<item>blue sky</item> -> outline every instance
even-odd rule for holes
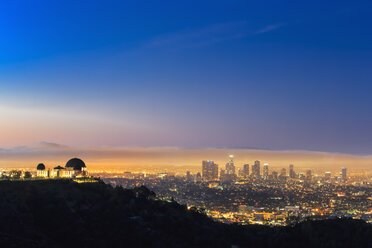
[[[314,150],[358,154],[371,154],[372,140],[370,107],[372,84],[372,3],[367,1],[143,1],[1,1],[0,10],[0,112],[4,120],[0,125],[0,146],[21,145],[44,141],[73,145],[216,147]]]

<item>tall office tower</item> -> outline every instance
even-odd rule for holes
[[[286,169],[284,168],[282,168],[279,175],[279,179],[282,180],[286,180],[287,178],[286,173]]]
[[[263,177],[266,181],[269,177],[269,168],[267,167],[269,167],[268,163],[265,163],[263,166]]]
[[[341,168],[341,178],[343,182],[346,182],[347,180],[347,168]]]
[[[278,178],[278,172],[274,171],[273,170],[272,175],[274,180],[277,180]]]
[[[306,173],[306,180],[308,181],[312,181],[312,171],[311,170],[307,170]]]
[[[218,180],[218,164],[214,164],[211,169],[211,172],[212,180]]]
[[[249,164],[244,164],[243,169],[244,176],[246,179],[249,175]]]
[[[209,181],[210,180],[214,180],[218,179],[218,165],[213,162],[215,161],[202,161],[202,176],[203,180]]]
[[[331,172],[325,172],[325,177],[324,175],[325,180],[330,180],[331,178]]]
[[[291,164],[289,166],[289,177],[292,179],[296,178],[295,177],[294,166],[295,165]]]
[[[251,175],[253,175],[255,177],[260,177],[260,161],[256,160],[252,166],[252,171]]]
[[[304,174],[302,173],[299,174],[299,179],[302,180],[306,180],[306,178]]]
[[[233,162],[234,157],[233,155],[229,155],[229,161],[226,165],[226,174],[235,175],[236,173],[235,174],[235,169],[234,160]]]
[[[226,171],[222,169],[220,171],[220,180],[222,180],[226,174]]]
[[[202,177],[199,171],[195,176],[195,182],[201,182],[202,181]]]
[[[189,170],[188,172],[187,170],[186,175],[186,180],[188,181],[192,181],[192,176]]]
[[[286,168],[282,168],[280,171],[280,172],[279,176],[283,177],[287,176],[287,172]]]
[[[244,169],[243,168],[239,168],[238,171],[238,177],[240,178],[244,178],[245,177],[244,173]]]
[[[210,179],[209,178],[209,163],[212,161],[202,161],[202,178],[206,180]]]
[[[223,183],[230,182],[230,183],[235,181],[237,177],[236,174],[228,174],[227,175],[226,170],[221,169],[220,172],[220,181]]]

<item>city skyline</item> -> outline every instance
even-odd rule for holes
[[[188,170],[200,170],[200,162],[204,160],[212,160],[219,165],[219,169],[225,169],[225,165],[229,156],[233,154],[235,174],[238,170],[244,168],[244,164],[249,164],[250,171],[255,161],[260,161],[262,167],[265,163],[269,163],[271,168],[281,168],[293,164],[304,171],[307,169],[311,169],[315,171],[337,171],[343,167],[347,167],[353,172],[360,172],[371,173],[372,156],[358,156],[320,152],[298,151],[282,151],[235,149],[197,149],[169,147],[74,147],[43,142],[32,146],[24,146],[5,149],[0,149],[0,167],[7,168],[34,168],[36,163],[49,161],[49,166],[56,166],[64,163],[65,160],[71,157],[81,157],[89,163],[91,168],[98,169],[114,169],[139,171],[146,170],[164,170],[184,173]]]
[[[241,183],[249,180],[265,182],[272,181],[283,181],[281,182],[292,181],[307,182],[316,181],[328,183],[334,182],[340,184],[346,184],[348,181],[347,168],[343,167],[336,173],[334,174],[330,171],[323,171],[323,175],[317,174],[313,174],[313,170],[308,170],[300,172],[296,171],[293,164],[289,164],[288,169],[289,167],[288,173],[285,167],[280,169],[280,173],[276,170],[270,167],[268,163],[263,163],[262,174],[261,173],[261,161],[255,160],[251,167],[251,172],[249,169],[249,164],[244,164],[243,167],[237,167],[234,162],[234,155],[229,155],[229,160],[226,164],[225,169],[221,168],[220,171],[218,164],[211,160],[203,160],[201,169],[202,173],[199,172],[193,176],[190,171],[187,171],[186,175],[186,180],[190,181],[199,182],[203,181],[206,182],[211,182],[230,183],[239,182]],[[323,169],[329,169],[328,167]],[[316,178],[312,177],[316,175]]]
[[[0,117],[0,147],[28,146],[43,141],[78,147],[135,147],[236,148],[250,148],[274,150],[304,150],[361,155],[372,155],[372,134],[370,130],[372,118],[369,114],[371,83],[371,35],[368,31],[371,23],[371,3],[367,1],[339,1],[335,2],[313,1],[308,3],[271,1],[263,3],[244,1],[164,2],[167,4],[114,1],[109,3],[98,1],[81,2],[71,1],[41,1],[36,2],[22,1],[17,2],[7,1],[1,4],[0,27],[3,38],[0,42]]]

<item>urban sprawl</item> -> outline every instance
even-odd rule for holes
[[[349,176],[347,168],[339,168],[339,172],[334,174],[330,172],[314,173],[311,169],[297,174],[296,167],[292,164],[278,171],[270,170],[269,164],[264,163],[261,170],[261,162],[257,160],[251,164],[243,164],[238,170],[234,161],[234,156],[230,155],[224,168],[219,170],[219,166],[213,161],[208,160],[202,161],[201,172],[193,173],[189,171],[177,174],[169,172],[136,172],[113,170],[91,171],[88,176],[84,162],[79,159],[72,159],[63,167],[59,166],[49,170],[42,164],[38,164],[37,169],[25,170],[4,169],[0,173],[2,180],[35,180],[56,179],[68,177],[75,179],[82,177],[86,179],[99,177],[107,183],[126,188],[132,188],[144,185],[156,193],[158,200],[176,201],[195,211],[203,212],[217,221],[228,223],[274,225],[291,225],[306,220],[313,220],[335,218],[347,218],[362,219],[372,224],[372,179],[365,173]]]
[[[145,185],[156,193],[159,198],[170,201],[175,201],[205,213],[216,220],[226,223],[276,225],[290,225],[301,221],[334,218],[351,218],[362,219],[372,224],[372,187],[371,180],[364,176],[348,176],[346,168],[340,168],[340,174],[333,176],[330,171],[320,175],[315,175],[311,170],[307,170],[303,173],[296,173],[294,165],[289,165],[288,172],[285,167],[279,171],[270,171],[268,163],[264,164],[261,172],[261,161],[255,161],[252,165],[246,164],[237,170],[234,161],[234,157],[230,155],[224,169],[218,170],[218,165],[213,161],[202,161],[201,172],[193,174],[188,171],[182,175],[174,175],[170,173],[138,173],[126,172],[114,175],[98,173],[105,181],[114,185],[119,185],[129,188]]]

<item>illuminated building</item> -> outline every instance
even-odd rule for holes
[[[192,176],[190,172],[191,171],[187,171],[186,176],[186,180],[188,181],[192,181]]]
[[[265,163],[263,167],[263,177],[266,181],[268,179],[269,175],[269,168],[267,167],[269,167],[268,163]]]
[[[48,170],[46,170],[46,168],[44,164],[42,163],[41,163],[37,165],[37,177],[49,177],[50,175],[50,171]]]
[[[243,169],[244,176],[246,179],[249,175],[249,164],[244,164]]]
[[[71,178],[82,177],[86,177],[88,176],[88,172],[87,172],[85,163],[80,159],[76,158],[73,158],[66,163],[65,167],[59,166],[55,167],[52,169],[46,169],[45,165],[41,163],[37,165],[37,175],[38,177],[49,178]]]
[[[278,172],[274,171],[273,170],[272,175],[273,179],[277,180],[278,178]]]
[[[327,181],[329,181],[331,178],[331,172],[325,172],[324,180],[325,179]]]
[[[236,180],[236,174],[228,174],[227,175],[226,170],[221,169],[220,174],[220,181],[225,183],[226,182],[232,182]]]
[[[307,170],[306,173],[306,179],[307,181],[311,181],[312,179],[312,171],[311,170]]]
[[[223,182],[232,182],[236,180],[236,175],[234,174],[230,174],[222,173],[220,176],[220,181]]]
[[[282,180],[286,180],[287,176],[286,178],[286,169],[284,168],[282,168],[280,174],[279,175],[279,179]]]
[[[202,177],[199,171],[195,176],[195,182],[201,182],[202,181]]]
[[[341,178],[343,182],[346,182],[347,180],[347,168],[341,168]]]
[[[225,170],[221,169],[220,172],[220,178],[224,177],[226,173]]]
[[[131,172],[130,172],[126,171],[128,172],[124,172],[124,177],[129,179],[133,179],[134,177]]]
[[[260,161],[256,160],[252,166],[252,171],[251,175],[254,177],[255,177],[259,178],[260,176]]]
[[[240,205],[238,208],[238,212],[241,214],[248,214],[249,212],[249,207],[245,205]]]
[[[236,174],[235,169],[234,160],[233,162],[234,157],[233,155],[229,155],[229,161],[226,165],[226,174],[234,175]]]
[[[289,177],[292,179],[296,178],[295,177],[294,166],[295,165],[291,164],[289,166]]]
[[[243,178],[245,177],[244,170],[243,168],[239,168],[238,171],[238,177]]]
[[[304,174],[302,173],[299,174],[299,179],[302,180],[306,180],[306,178]]]
[[[218,178],[218,165],[213,162],[215,161],[202,161],[202,179],[206,181],[213,180],[217,180]]]

